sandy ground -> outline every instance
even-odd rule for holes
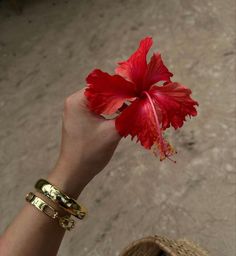
[[[152,0],[148,1],[122,0],[66,1],[25,1],[24,13],[19,16],[13,12],[5,1],[0,1],[0,195],[0,232],[5,229],[24,202],[24,194],[30,190],[38,177],[45,176],[56,160],[60,139],[61,112],[64,98],[85,85],[84,79],[91,69],[98,67],[111,72],[117,61],[127,58],[135,49],[139,40],[146,35],[152,35],[156,43],[154,47],[162,52],[165,61],[175,75],[174,79],[188,85],[193,91],[193,95],[200,103],[199,116],[189,121],[184,128],[170,135],[172,141],[179,153],[176,157],[177,165],[167,161],[161,163],[149,153],[128,139],[121,142],[109,166],[87,186],[80,199],[89,209],[89,217],[72,232],[67,234],[59,253],[65,256],[95,256],[118,255],[119,251],[131,241],[147,235],[160,234],[176,238],[183,237],[194,240],[209,250],[214,256],[229,256],[236,255],[235,162],[235,65],[235,1],[231,0]]]

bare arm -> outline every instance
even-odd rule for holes
[[[111,158],[120,138],[115,129],[113,120],[106,120],[90,113],[86,106],[86,100],[82,91],[77,92],[66,99],[63,116],[62,140],[60,154],[55,167],[48,176],[48,180],[70,196],[76,199],[84,188],[94,176],[100,172],[104,168]],[[0,250],[2,256],[42,256],[40,255],[51,256],[56,255],[64,235],[64,230],[58,224],[58,223],[42,213],[30,204],[26,204],[2,236],[0,242]]]

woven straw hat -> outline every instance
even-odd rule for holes
[[[149,237],[143,238],[134,242],[126,248],[124,250],[120,255],[121,256],[209,256],[209,254],[198,246],[191,242],[183,239],[184,240],[172,240],[165,237],[157,236],[153,236],[155,237]]]

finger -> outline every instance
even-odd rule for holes
[[[113,114],[114,115],[106,115],[100,114],[100,115],[93,112],[88,108],[88,102],[86,97],[84,93],[86,88],[86,87],[83,88],[75,92],[70,96],[68,97],[73,98],[74,103],[76,106],[77,108],[78,104],[82,110],[84,111],[90,112],[91,115],[95,116],[99,119],[106,121],[107,120],[115,120],[118,115],[118,112]]]
[[[75,92],[69,97],[72,97],[73,98],[75,102],[80,103],[78,102],[86,103],[87,101],[87,100],[84,94],[85,90],[85,87],[83,88],[82,89]]]
[[[107,120],[107,123],[110,127],[111,132],[113,137],[117,142],[118,143],[122,137],[118,132],[115,126],[115,119],[111,119],[113,120]]]

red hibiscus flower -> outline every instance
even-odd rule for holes
[[[172,82],[170,78],[173,76],[164,64],[159,53],[154,53],[149,63],[146,60],[147,54],[153,42],[151,37],[147,37],[140,41],[139,47],[131,56],[127,61],[120,62],[115,71],[116,75],[111,75],[100,70],[96,69],[89,74],[86,80],[88,86],[84,92],[88,100],[88,107],[95,113],[108,115],[116,113],[119,109],[120,115],[115,119],[116,128],[121,136],[125,136],[131,135],[132,139],[136,136],[138,141],[147,149],[155,148],[154,152],[159,154],[161,160],[168,158],[176,152],[163,137],[163,131],[171,126],[176,129],[182,126],[186,116],[194,116],[198,114],[195,108],[199,103],[190,98],[191,90],[184,86],[176,82]],[[164,82],[163,85],[157,85],[158,82]]]

